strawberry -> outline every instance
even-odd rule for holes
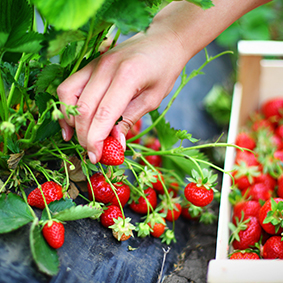
[[[160,141],[155,137],[150,137],[148,138],[147,138],[144,145],[145,145],[145,147],[152,149],[156,151],[159,151],[161,147]],[[152,165],[156,167],[161,167],[162,163],[162,159],[160,155],[149,155],[151,156],[146,156],[145,159]],[[142,161],[141,160],[140,164],[144,165],[146,164]]]
[[[43,226],[42,232],[45,239],[49,245],[55,249],[57,249],[61,247],[64,243],[64,237],[65,231],[64,226],[62,223],[50,220]]]
[[[240,220],[243,212],[244,214],[245,215],[243,216],[248,217],[252,216],[258,218],[259,216],[259,211],[261,207],[260,203],[257,201],[251,200],[247,200],[249,201],[241,201],[234,205],[233,210],[233,223],[236,224],[236,217]]]
[[[248,198],[252,200],[258,201],[261,200],[265,201],[269,199],[272,195],[272,190],[270,190],[269,186],[264,183],[254,183],[248,188],[242,191],[242,194],[246,196]]]
[[[241,220],[236,220],[236,225],[230,223],[230,228],[232,232],[229,242],[233,245],[234,249],[238,249],[243,250],[255,245],[260,239],[262,230],[261,226],[257,218],[252,216],[251,216],[247,218],[243,216],[242,216]]]
[[[263,183],[267,186],[268,186],[271,191],[275,191],[274,190],[277,184],[277,180],[270,175],[271,174],[266,173],[263,173],[259,174],[260,175],[254,177],[254,182],[257,183]]]
[[[283,124],[279,125],[278,125],[274,132],[275,132],[276,136],[277,136],[281,139],[283,139]]]
[[[129,130],[126,136],[126,140],[133,138],[135,136],[140,133],[140,132],[142,125],[142,121],[140,118]],[[140,141],[140,139],[137,139],[132,142],[134,143],[139,143]]]
[[[282,204],[283,199],[281,198],[273,198],[275,199],[271,199],[267,200],[261,208],[259,212],[259,220],[260,224],[264,230],[268,233],[273,235],[282,233],[283,232],[283,228],[281,226],[280,228],[281,222],[281,220],[282,216],[280,207],[277,206],[277,204]]]
[[[263,104],[261,109],[266,118],[274,118],[277,120],[281,118],[282,118],[283,102],[283,98],[281,97],[275,97],[277,98],[273,98],[267,101]]]
[[[195,206],[190,203],[186,201],[183,204],[182,202],[182,207],[181,214],[183,218],[190,220],[198,220],[200,217],[202,213],[203,209],[200,207]]]
[[[164,189],[162,184],[158,177],[157,173],[156,175],[153,175],[156,181],[157,182],[152,182],[152,186],[155,191],[160,194],[164,194]],[[163,175],[159,172],[160,173],[160,177],[164,184],[164,179]]]
[[[148,211],[148,205],[144,197],[142,196],[140,196],[137,202],[133,201],[129,205],[132,210],[140,214],[146,214]],[[153,210],[154,209],[155,209],[157,205],[157,197],[156,193],[154,189],[150,187],[143,191],[147,200],[150,204]],[[151,209],[150,207],[149,210]]]
[[[257,158],[254,153],[247,151],[237,151],[236,157],[235,159],[235,163],[239,165],[241,161],[245,162],[247,165],[248,166],[259,166],[260,164]]]
[[[230,257],[230,259],[234,260],[241,259],[256,260],[260,259],[259,255],[257,253],[249,251],[245,251],[245,250],[243,251],[238,251],[233,253]]]
[[[114,219],[114,224],[113,224],[108,228],[112,229],[112,233],[115,238],[119,241],[124,241],[128,240],[132,235],[133,237],[133,232],[132,232],[135,228],[135,226],[130,223],[131,219],[127,217],[127,218],[123,220],[122,218]]]
[[[160,197],[162,201],[160,202],[159,207],[161,207],[160,213],[164,213],[165,215],[165,219],[171,222],[175,221],[180,217],[182,209],[180,202],[180,197],[168,199],[166,196],[162,197]]]
[[[115,223],[114,220],[115,219],[121,218],[122,220],[123,216],[120,208],[114,205],[109,205],[105,211],[101,214],[100,219],[102,225],[107,228]]]
[[[238,190],[243,190],[249,187],[254,181],[256,177],[260,175],[259,167],[257,166],[248,166],[244,161],[240,161],[239,164],[234,165],[232,175],[233,176],[235,185],[240,189]]]
[[[153,237],[158,238],[164,233],[166,225],[165,223],[165,219],[161,217],[159,217],[161,218],[157,221],[148,222],[148,224],[151,229],[150,233]]]
[[[130,197],[130,193],[131,193],[130,187],[122,182],[118,182],[114,184],[114,185],[116,189],[116,193],[117,193],[119,199],[122,206],[123,207],[126,205]],[[117,199],[115,195],[114,196],[112,200],[111,199],[111,204],[118,206],[119,206],[118,200]]]
[[[283,150],[276,150],[274,153],[274,158],[280,160],[282,163],[283,161]]]
[[[254,139],[249,133],[245,132],[240,132],[237,136],[235,142],[236,145],[240,147],[245,148],[252,150],[255,148],[256,144],[255,140]]]
[[[122,146],[118,140],[111,136],[108,136],[104,141],[102,152],[102,157],[101,155],[100,163],[106,165],[110,165],[114,166],[121,165],[124,161],[124,150]]]
[[[272,122],[266,119],[262,119],[255,121],[252,126],[252,130],[256,132],[260,131],[262,129],[267,129],[271,132],[275,131],[274,130],[274,126]]]
[[[283,241],[281,240],[281,236],[272,236],[266,241],[262,248],[262,257],[265,259],[283,259]]]
[[[89,183],[87,184],[88,192],[88,196],[90,200],[93,200],[93,194],[94,196],[96,201],[101,202],[105,204],[110,203],[115,197],[115,195],[110,185],[106,180],[104,176],[101,172],[97,172],[90,177],[91,186]]]
[[[176,182],[171,182],[168,189],[168,193],[173,197],[175,197],[173,198],[177,197],[179,189],[179,184]]]
[[[185,188],[184,192],[186,199],[194,205],[196,206],[203,207],[211,203],[214,197],[214,193],[212,189],[206,187],[198,184],[194,182],[190,182]]]
[[[277,181],[278,185],[277,190],[277,195],[279,198],[283,198],[283,174],[281,175],[280,175]]]
[[[60,200],[63,196],[62,187],[58,184],[52,181],[47,181],[41,185],[41,188],[46,201],[47,205],[52,202],[56,200]],[[45,207],[44,201],[42,195],[42,194],[39,188],[36,188],[29,194],[27,200],[29,205],[32,206],[42,209],[46,208]]]

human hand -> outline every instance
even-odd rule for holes
[[[94,164],[100,160],[104,140],[110,134],[119,140],[125,149],[125,136],[130,128],[145,114],[157,108],[164,97],[168,95],[172,88],[185,63],[181,51],[182,47],[171,30],[160,32],[159,36],[149,30],[146,34],[140,33],[127,40],[94,60],[86,66],[68,78],[58,87],[57,91],[60,101],[70,105],[77,105],[80,115],[67,117],[64,106],[60,107],[66,118],[59,121],[62,129],[63,138],[67,141],[71,139],[75,129],[80,144],[87,149],[90,160]],[[122,116],[123,120],[114,126],[116,121]]]

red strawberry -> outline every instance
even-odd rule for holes
[[[237,222],[237,223],[234,230],[232,230],[232,234],[230,240],[235,250],[236,249],[243,250],[255,245],[260,239],[262,230],[261,226],[259,222],[256,217],[251,216],[247,218],[244,217],[241,221]]]
[[[177,202],[174,202],[173,200],[175,199],[172,199],[172,203],[173,207],[173,209],[170,209],[167,205],[166,209],[163,209],[159,212],[164,213],[162,212],[166,213],[165,219],[171,222],[175,221],[180,217],[182,209],[181,205]]]
[[[102,155],[100,160],[100,164],[101,163],[105,165],[110,165],[114,166],[121,165],[124,161],[124,151],[122,146],[118,140],[111,136],[108,136],[104,141],[104,143],[102,151]]]
[[[186,198],[186,199],[194,205],[196,206],[203,207],[211,203],[214,197],[214,193],[212,189],[208,189],[203,186],[198,186],[196,183],[192,182],[185,187],[184,193]]]
[[[266,119],[259,119],[261,120],[254,121],[254,122],[252,126],[252,130],[256,132],[260,131],[262,129],[267,129],[271,132],[275,131],[274,130],[274,126],[272,122]]]
[[[169,194],[172,195],[173,198],[177,197],[179,189],[179,184],[177,182],[174,182],[170,183],[170,185],[168,191]]]
[[[42,184],[41,187],[42,190],[47,204],[60,199],[63,197],[62,188],[60,185],[52,181],[49,181]],[[41,192],[39,188],[37,188],[31,192],[28,196],[27,200],[29,205],[32,206],[42,209],[44,209],[45,206],[43,198]]]
[[[251,216],[258,218],[259,216],[259,211],[261,207],[260,203],[257,201],[251,200],[247,200],[249,201],[242,201],[236,204],[235,205],[233,209],[233,222],[235,225],[236,221],[236,217],[239,219],[241,219],[242,215],[243,212],[245,217],[247,218]]]
[[[278,185],[277,192],[278,197],[283,199],[283,175],[279,176],[279,177],[277,181]]]
[[[126,136],[126,140],[127,140],[134,137],[135,136],[140,133],[141,128],[142,124],[142,120],[140,119],[139,119],[128,132]],[[134,143],[139,143],[140,141],[140,139],[137,139],[132,142]]]
[[[234,178],[235,186],[236,184],[239,190],[243,190],[249,187],[254,181],[256,177],[260,175],[259,167],[257,166],[249,166],[244,162],[242,161],[235,165],[234,166],[232,174],[232,175]]]
[[[188,202],[188,203],[183,204],[181,212],[182,217],[186,219],[193,220],[198,220],[200,217],[203,210],[201,207],[198,207],[193,205]]]
[[[107,228],[110,226],[115,224],[114,220],[113,219],[123,218],[123,216],[120,208],[114,205],[109,205],[105,211],[104,211],[100,217],[100,220],[102,225]]]
[[[246,197],[256,201],[262,200],[265,201],[269,199],[272,195],[272,190],[270,190],[269,186],[264,183],[255,183],[248,188],[242,191],[242,194],[246,196]]]
[[[283,161],[283,150],[276,150],[274,153],[274,158],[280,160],[282,163]]]
[[[155,180],[156,178],[156,182],[153,182],[152,185],[153,189],[158,193],[160,194],[164,194],[164,189],[161,182],[158,178],[158,177],[157,173],[156,175],[154,175]],[[164,178],[162,174],[160,176],[162,181],[164,182]]]
[[[128,201],[129,200],[131,191],[129,186],[121,182],[118,182],[114,184],[114,185],[116,189],[116,193],[117,193],[119,199],[122,206],[123,207],[125,206]],[[118,206],[119,206],[118,200],[117,199],[115,195],[114,196],[112,200],[111,199],[111,204]]]
[[[115,195],[110,185],[106,180],[104,176],[101,172],[98,172],[96,173],[90,177],[91,185],[91,187],[89,183],[87,184],[88,190],[88,196],[90,200],[93,200],[93,194],[94,196],[96,201],[106,204],[111,202],[115,196]]]
[[[55,249],[57,249],[61,247],[64,243],[64,237],[65,231],[64,226],[62,223],[54,221],[50,220],[52,221],[48,221],[44,226],[42,230],[43,235],[48,244]]]
[[[259,218],[260,224],[264,230],[268,233],[273,235],[282,233],[283,232],[283,228],[281,226],[280,228],[281,211],[277,211],[276,207],[274,208],[274,212],[272,208],[272,202],[270,198],[269,200],[267,200],[261,208],[259,212]],[[277,225],[274,225],[270,222],[266,223],[266,219],[269,214],[273,214],[273,219],[278,221]],[[276,203],[283,201],[283,199],[281,198],[273,198],[275,199],[271,199]],[[273,213],[271,212],[272,210],[273,212]]]
[[[240,147],[245,148],[252,150],[255,148],[256,144],[254,138],[248,133],[244,132],[240,132],[237,136],[235,142],[236,145]]]
[[[247,165],[248,166],[259,166],[260,164],[257,158],[254,154],[254,153],[247,151],[237,151],[235,162],[235,163],[239,165],[241,161],[245,162]]]
[[[265,116],[265,117],[270,118],[272,117],[277,119],[277,120],[281,118],[282,117],[283,103],[283,98],[281,97],[276,97],[278,98],[273,98],[265,102],[262,106],[262,111]]]
[[[166,227],[164,218],[161,219],[164,221],[160,222],[156,222],[153,226],[153,228],[150,222],[148,224],[152,230],[150,233],[153,237],[159,238],[164,232],[165,231],[165,227]]]
[[[272,236],[266,241],[262,249],[262,257],[265,259],[283,259],[283,241],[281,240],[281,236]]]
[[[161,145],[159,141],[156,137],[151,137],[147,138],[144,145],[145,145],[145,147],[152,149],[156,151],[159,151],[161,147]],[[161,167],[162,163],[162,159],[160,155],[152,155],[150,156],[146,156],[145,159],[152,165],[156,167]],[[142,161],[141,160],[140,164],[144,165],[146,164]]]
[[[260,259],[260,258],[257,253],[253,252],[241,251],[237,251],[239,252],[234,252],[230,257],[230,259],[235,260],[239,259],[256,260]]]
[[[119,237],[119,232],[114,230],[112,230],[112,233],[115,238],[119,241],[125,241],[129,239],[132,235],[130,233],[129,235],[123,234]]]
[[[134,201],[129,205],[132,210],[138,213],[142,214],[146,214],[148,211],[148,206],[146,201],[144,197],[140,196],[138,199],[137,203]],[[157,196],[155,190],[152,188],[147,188],[144,192],[147,200],[148,200],[151,205],[153,209],[155,209],[157,205]]]
[[[254,178],[254,182],[257,183],[263,183],[268,186],[270,190],[274,191],[275,187],[277,183],[276,179],[273,178],[270,174],[266,173],[262,173],[258,176],[255,176]]]

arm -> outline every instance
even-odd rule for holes
[[[207,10],[203,10],[195,5],[185,1],[172,2],[156,15],[151,25],[146,33],[142,32],[137,34],[91,62],[85,67],[71,76],[59,86],[57,91],[60,100],[68,104],[78,105],[81,115],[60,120],[64,140],[70,140],[75,127],[80,144],[88,150],[89,157],[92,163],[96,163],[100,159],[104,139],[111,133],[115,137],[125,146],[125,136],[130,127],[145,114],[157,108],[161,102],[171,91],[177,78],[185,65],[191,58],[219,35],[222,31],[247,12],[267,2],[267,0],[214,0],[215,6]],[[113,126],[121,115],[124,119],[118,125]]]

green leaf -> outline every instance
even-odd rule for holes
[[[214,6],[213,2],[210,0],[187,0],[187,1],[192,3],[202,8],[202,9],[206,9],[210,8]]]
[[[87,23],[90,18],[94,17],[99,8],[101,7],[105,0],[83,0],[85,1],[77,0],[68,1],[64,0],[32,0],[36,7],[44,18],[46,18],[47,22],[54,26],[58,30],[73,30],[77,29],[83,25]]]
[[[116,27],[120,29],[122,33],[126,34],[132,31],[136,32],[139,31],[144,30],[148,27],[152,20],[153,16],[149,12],[145,3],[141,1],[137,0],[121,0],[117,1],[114,1],[112,5],[105,12],[102,17],[107,22],[114,23]]]
[[[79,206],[74,206],[70,208],[64,210],[54,214],[53,215],[54,218],[59,220],[62,221],[71,221],[80,219],[84,218],[88,218],[97,214],[101,214],[101,210],[87,205],[77,205]]]
[[[57,64],[50,64],[52,65],[47,65],[38,76],[38,78],[36,84],[35,83],[36,91],[37,93],[46,91],[46,90],[49,86],[52,83],[57,79],[62,77],[63,73],[63,67]]]
[[[32,224],[30,231],[30,241],[31,251],[34,259],[40,271],[41,271],[48,275],[53,276],[57,274],[59,270],[59,258],[56,250],[50,247],[43,237],[40,226],[38,224],[38,219],[35,219]]]
[[[32,20],[32,16],[33,12],[31,7],[26,0],[1,0],[0,5],[0,50],[3,49],[4,51],[17,52],[36,52],[40,50],[41,46],[40,44],[43,38],[43,36],[39,34],[32,31],[28,32],[31,26]]]
[[[66,209],[68,209],[77,205],[70,199],[61,199],[50,203],[48,206],[49,208],[51,213],[53,214],[57,213]],[[48,215],[46,209],[47,208],[45,208],[42,213],[41,218],[42,221],[44,221],[48,220]]]
[[[175,134],[179,131],[172,128],[171,129],[170,123],[165,121],[165,120],[164,116],[158,123],[155,128],[156,128],[158,134],[158,138],[160,142],[162,149],[170,149],[177,143],[178,139],[177,135]],[[158,119],[160,115],[157,109],[149,113],[153,122],[154,122]]]
[[[34,218],[30,211],[28,206],[21,197],[15,194],[11,193],[7,194],[9,195],[2,194],[0,197],[0,233],[7,233],[17,229],[23,226],[32,221],[33,221]]]
[[[71,30],[67,31],[63,31],[57,32],[55,31],[51,32],[51,36],[54,32],[55,38],[49,41],[48,53],[48,57],[52,57],[60,53],[63,49],[67,47],[72,43],[79,41],[84,41],[86,37],[85,33],[83,31],[79,30]]]
[[[36,138],[34,138],[38,141],[43,141],[48,138],[53,136],[60,131],[61,128],[58,121],[54,121],[49,118],[50,119],[45,119],[44,121],[38,129],[36,134]]]
[[[40,115],[41,114],[45,111],[47,107],[47,103],[52,99],[54,99],[54,97],[50,94],[46,92],[42,93],[39,93],[35,95],[35,102],[39,110]]]

